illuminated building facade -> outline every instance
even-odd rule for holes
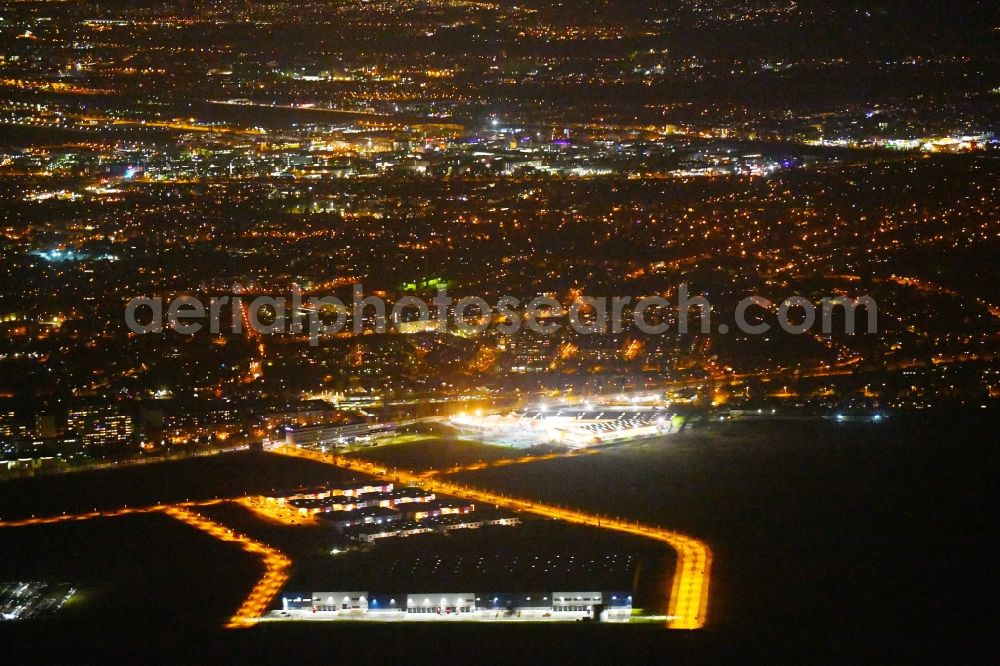
[[[133,432],[133,426],[132,417],[118,412],[108,407],[72,409],[67,416],[67,429],[83,437],[84,445],[88,447],[99,447],[115,445],[124,445],[132,442]]]

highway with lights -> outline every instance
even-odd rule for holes
[[[261,543],[181,506],[164,508],[165,513],[222,541],[237,543],[246,551],[261,557],[265,566],[265,571],[241,606],[227,624],[230,629],[250,626],[268,610],[270,604],[288,580],[291,559],[274,548]]]
[[[712,552],[708,545],[697,539],[672,531],[614,518],[610,518],[529,500],[512,497],[436,479],[412,472],[390,469],[360,460],[289,447],[278,447],[272,451],[282,455],[295,456],[394,481],[423,487],[427,489],[461,498],[583,525],[627,533],[664,542],[677,552],[677,562],[669,595],[667,627],[671,629],[701,629],[706,623],[712,560]],[[543,455],[532,460],[547,459]]]

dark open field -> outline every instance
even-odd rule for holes
[[[915,645],[961,650],[985,645],[997,611],[997,578],[989,536],[993,531],[997,463],[996,416],[975,413],[931,418],[897,417],[884,424],[839,424],[817,421],[730,424],[589,456],[459,474],[461,482],[669,526],[706,540],[716,552],[709,630],[735,640],[774,641],[781,645],[817,646],[840,640],[905,650]]]
[[[125,506],[145,506],[163,503],[237,497],[249,494],[263,494],[338,481],[349,481],[358,477],[344,471],[298,459],[243,451],[201,458],[122,467],[118,469],[91,471],[8,480],[0,483],[0,519],[13,520],[33,516],[45,516],[113,509]]]
[[[445,436],[432,435],[424,439],[409,441],[406,436],[400,437],[401,443],[389,443],[355,451],[350,455],[393,467],[412,470],[443,469],[456,465],[467,465],[479,462],[519,457],[527,455],[547,453],[558,450],[554,447],[542,445],[525,449],[485,444],[473,439],[463,439]]]
[[[55,642],[81,636],[111,642],[123,636],[144,639],[152,645],[175,641],[180,631],[204,632],[222,625],[235,611],[263,569],[255,557],[165,515],[156,513],[47,525],[0,529],[0,579],[58,581],[73,585],[79,591],[62,610],[47,619],[31,623],[0,623],[0,637],[46,635]]]

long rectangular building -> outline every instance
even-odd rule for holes
[[[391,435],[394,431],[393,426],[385,424],[354,423],[356,424],[338,425],[284,426],[285,444],[289,446],[313,449],[333,449],[361,442],[369,442],[378,437]]]

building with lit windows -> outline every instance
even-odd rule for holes
[[[110,407],[88,407],[69,411],[66,429],[82,437],[85,447],[100,447],[114,445],[123,445],[131,442],[133,435],[133,424],[132,417],[118,412]]]

